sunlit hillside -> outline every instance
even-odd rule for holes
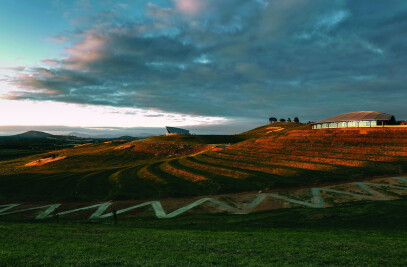
[[[405,173],[407,169],[407,131],[402,128],[337,129],[331,130],[311,130],[307,125],[291,123],[276,123],[257,128],[239,135],[229,136],[160,136],[141,141],[116,141],[99,144],[80,145],[76,147],[7,161],[0,161],[0,199],[33,200],[87,200],[132,199],[188,196],[263,190],[312,186],[358,180],[388,175],[397,175]]]
[[[240,142],[252,136],[240,135],[167,135],[162,136],[153,136],[146,139],[144,141],[155,142],[181,143],[198,144],[225,144],[230,143],[232,144]]]

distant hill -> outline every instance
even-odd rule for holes
[[[21,149],[25,150],[46,151],[59,149],[67,147],[71,147],[79,144],[88,143],[92,143],[96,142],[94,139],[77,137],[73,136],[55,135],[44,132],[31,130],[20,134],[8,136],[4,136],[0,137],[0,149]]]
[[[68,134],[68,136],[72,136],[86,138],[92,138],[92,136],[87,134],[76,132],[72,132]]]
[[[4,136],[0,137],[0,149],[21,149],[25,150],[46,151],[54,150],[71,147],[81,144],[96,143],[119,140],[130,141],[134,141],[142,138],[139,137],[128,136],[112,137],[94,137],[83,135],[79,133],[78,134],[82,136],[73,135],[77,133],[72,133],[69,135],[54,135],[49,133],[38,131],[31,130],[20,134],[8,136]]]
[[[23,133],[11,136],[11,137],[24,138],[40,138],[53,137],[54,135],[45,132],[37,131],[28,131]]]
[[[118,136],[120,137],[108,135],[92,135],[76,132],[72,132],[68,135],[71,136],[85,138],[100,139],[119,140],[133,141],[136,140],[143,138],[141,137],[136,137],[127,135],[123,136]]]

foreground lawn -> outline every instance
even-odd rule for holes
[[[210,266],[215,265],[232,266],[335,265],[365,265],[376,266],[383,265],[402,266],[407,264],[407,229],[406,225],[407,201],[402,200],[362,204],[353,206],[320,210],[316,209],[291,209],[248,215],[191,215],[169,220],[147,219],[122,219],[116,227],[108,221],[97,224],[88,224],[70,221],[52,222],[27,222],[12,220],[0,222],[0,265],[13,266],[42,265],[53,266],[57,265],[94,266],[133,265],[152,266]]]

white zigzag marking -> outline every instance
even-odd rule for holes
[[[403,177],[394,177],[394,179],[407,183],[407,178]]]
[[[17,213],[34,210],[39,209],[40,209],[40,213],[36,216],[36,219],[42,219],[47,218],[49,214],[50,214],[62,204],[50,204],[52,205],[48,205],[37,207],[19,210],[7,212],[6,213],[0,212],[0,215],[5,215]],[[14,204],[12,205],[16,205],[16,204]]]
[[[332,193],[352,196],[357,197],[362,197],[374,200],[390,200],[385,195],[374,190],[369,186],[382,187],[386,187],[394,189],[407,190],[407,187],[389,185],[364,182],[356,182],[355,184],[361,189],[367,192],[369,195],[358,194],[330,189],[320,188],[311,188],[312,197],[311,202],[307,202],[287,197],[272,193],[262,193],[258,195],[248,204],[244,208],[240,209],[233,207],[214,198],[203,198],[195,201],[168,214],[164,210],[160,201],[150,201],[116,211],[118,215],[135,209],[147,206],[151,206],[157,218],[173,218],[206,202],[210,202],[234,214],[244,214],[248,213],[255,208],[268,197],[278,199],[287,202],[301,205],[313,208],[323,208],[325,204],[321,194],[322,191]],[[54,204],[26,209],[4,212],[20,205],[18,204],[10,204],[0,206],[0,216],[10,214],[40,209],[40,213],[36,217],[36,219],[43,219],[52,217],[51,214],[62,204]],[[76,209],[55,213],[55,215],[63,215],[96,208],[98,209],[88,218],[90,219],[105,218],[113,216],[113,213],[102,214],[114,203],[110,202],[97,204]],[[403,177],[394,177],[396,180],[407,183],[407,178]]]
[[[160,202],[158,201],[153,201],[147,202],[130,207],[120,210],[117,211],[117,215],[128,211],[146,206],[151,205],[154,211],[157,218],[172,218],[177,216],[189,210],[206,202],[211,202],[231,212],[236,212],[239,210],[235,208],[217,200],[212,198],[202,198],[184,207],[182,207],[168,214],[166,214]],[[112,213],[108,213],[99,217],[101,218],[105,218],[109,217],[113,215]]]
[[[97,204],[89,206],[76,209],[62,212],[57,213],[56,215],[64,215],[77,212],[80,211],[96,208],[98,208],[89,218],[89,219],[98,218],[112,203],[110,202],[105,203]]]
[[[5,208],[0,209],[0,215],[2,212],[6,212],[5,211],[13,208],[20,205],[21,204],[10,204],[6,205],[1,205],[0,208],[3,207]]]

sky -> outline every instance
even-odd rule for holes
[[[119,0],[0,0],[0,134],[10,134],[32,129],[58,133],[80,132],[86,134],[135,135],[164,133],[164,126],[186,127],[196,133],[238,133],[267,123],[269,117],[285,118],[299,117],[302,122],[318,120],[341,113],[363,110],[371,110],[393,114],[398,119],[407,120],[407,75],[407,1],[347,0]]]

